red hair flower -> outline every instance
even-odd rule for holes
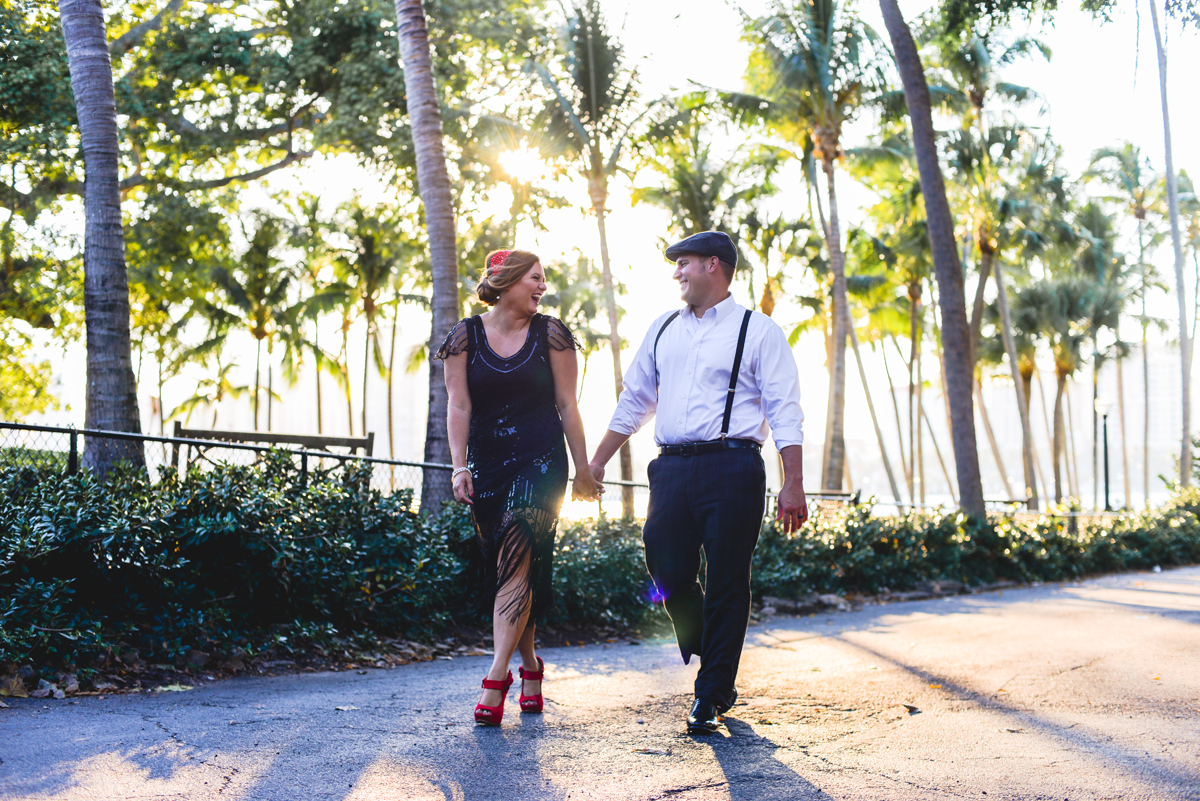
[[[503,265],[505,261],[512,252],[509,250],[501,250],[493,253],[490,258],[486,267],[486,276],[490,278],[498,267]]]

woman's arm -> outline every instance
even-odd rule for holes
[[[550,348],[550,365],[554,379],[556,404],[561,418],[567,442],[575,468],[575,477],[573,485],[573,494],[586,500],[595,500],[604,489],[594,478],[588,465],[584,429],[581,415],[578,409],[575,392],[578,373],[577,352],[571,348],[560,350]]]
[[[448,411],[447,430],[453,468],[467,467],[467,444],[472,406],[467,381],[467,355],[464,351],[454,355],[447,356],[444,361],[444,373],[448,396]],[[465,470],[453,476],[453,487],[455,500],[472,505],[473,483],[471,473]]]

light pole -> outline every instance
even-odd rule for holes
[[[1109,460],[1108,451],[1107,418],[1111,403],[1106,398],[1098,397],[1094,403],[1095,411],[1101,415],[1103,423],[1102,435],[1103,441],[1104,485],[1104,509],[1107,513],[1112,511],[1109,490]]]

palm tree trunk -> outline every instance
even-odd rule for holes
[[[600,245],[605,302],[610,330],[609,338],[613,361],[615,394],[619,400],[623,384],[623,373],[620,351],[620,338],[618,328],[619,316],[611,270],[605,223],[606,211],[607,188],[601,165],[593,164],[592,173],[589,177],[589,195],[596,215]],[[619,461],[622,481],[632,481],[632,460],[630,444],[626,440],[619,452]],[[632,519],[634,515],[632,487],[622,486],[621,490],[623,518]]]
[[[887,452],[881,428],[876,413],[866,374],[861,357],[857,335],[852,324],[847,327],[857,366],[880,451],[883,463],[895,501],[898,505],[902,502],[900,493]]]
[[[1038,510],[1038,496],[1033,462],[1034,456],[1029,412],[1024,383],[1019,368],[1019,358],[1016,348],[1003,275],[1003,271],[1000,260],[996,260],[993,267],[1005,348],[1010,361],[1012,377],[1015,385],[1022,431],[1022,445],[1024,472],[1027,494],[1029,498],[1028,509]]]
[[[1131,487],[1127,444],[1123,373],[1123,360],[1119,351],[1120,341],[1118,341],[1118,352],[1116,364],[1117,372],[1118,411],[1121,435],[1121,452],[1124,498],[1123,509],[1131,509]]]
[[[833,430],[830,422],[833,416],[835,393],[835,384],[833,378],[834,359],[833,354],[833,310],[830,308],[826,310],[826,324],[823,328],[823,336],[826,354],[826,368],[829,375],[824,437],[822,450],[821,473],[822,488],[824,485],[824,478],[828,473],[833,444]],[[829,242],[829,228],[819,188],[814,186],[817,182],[815,168],[810,172],[806,167],[804,171],[809,202],[809,217],[812,218],[812,202],[815,195],[818,220],[823,241]],[[832,290],[830,296],[830,306],[832,308]]]
[[[977,382],[975,386],[980,414],[989,443],[1006,491],[1008,499],[1013,499],[1017,497],[1012,489],[1001,455],[985,406],[982,393],[982,384]]]
[[[1065,436],[1063,418],[1063,398],[1066,382],[1064,373],[1056,371],[1057,379],[1057,386],[1054,407],[1054,423],[1052,452],[1053,456],[1053,470],[1055,503],[1061,503],[1063,497],[1061,471],[1065,461]]]
[[[831,377],[833,384],[833,399],[832,418],[829,422],[831,436],[830,459],[822,487],[829,490],[838,490],[842,489],[843,465],[845,457],[844,421],[846,357],[846,332],[849,325],[848,301],[844,266],[845,260],[840,241],[839,216],[836,195],[833,156],[829,155],[821,161],[826,176],[829,205],[829,235],[827,242],[833,279],[833,311],[832,318],[833,338],[832,349],[834,362]]]
[[[972,388],[974,376],[962,272],[958,257],[954,228],[939,164],[936,137],[932,121],[930,94],[916,45],[896,0],[880,0],[881,12],[893,46],[897,68],[900,74],[912,127],[914,153],[917,161],[926,211],[928,236],[938,285],[943,327],[943,345],[951,409],[953,449],[960,496],[960,508],[968,515],[980,519],[986,517],[975,433]]]
[[[432,281],[432,314],[429,353],[433,353],[460,314],[456,227],[451,188],[444,151],[442,122],[432,67],[425,11],[421,0],[396,0],[399,48],[404,71],[405,93],[421,198],[429,240]],[[448,399],[442,361],[429,357],[429,399],[424,460],[430,463],[450,464],[450,454],[447,430]],[[444,470],[427,469],[423,472],[420,508],[426,513],[437,513],[444,502],[452,497],[450,484]]]
[[[395,460],[394,445],[394,368],[395,350],[398,326],[399,306],[398,292],[394,309],[394,317],[390,340],[387,373],[387,425],[389,449],[389,459]],[[395,492],[395,468],[393,464],[390,468],[390,491]]]
[[[259,407],[261,363],[261,358],[262,340],[256,340],[256,357],[254,393],[252,397],[253,415],[253,427],[256,432],[259,427]]]
[[[915,373],[919,356],[920,318],[921,305],[919,288],[915,294],[910,288],[910,354],[908,360],[908,369],[909,389],[908,400],[909,444],[909,472],[911,477],[910,496],[915,504],[918,500],[917,491],[919,486],[917,462],[919,448],[919,428],[916,423],[916,378]]]
[[[994,254],[989,251],[981,250],[980,261],[980,273],[975,292],[970,323],[971,349],[971,361],[973,366],[977,361],[979,341],[981,336],[982,316],[985,305],[984,294],[987,280],[991,273]]]
[[[273,370],[272,347],[268,344],[268,372],[267,415],[267,431],[273,431]]]
[[[316,408],[318,435],[323,434],[323,424],[322,405],[320,376],[321,372],[321,365],[319,361],[315,364],[316,396]],[[319,354],[319,323],[314,320],[314,347]],[[320,359],[315,354],[314,359]]]
[[[163,374],[163,363],[164,359],[160,342],[160,347],[157,360],[157,382],[158,404],[160,423],[160,436],[165,436],[165,407],[163,399],[163,385],[164,381]],[[152,424],[150,429],[152,432]]]
[[[364,437],[366,436],[367,428],[368,384],[369,364],[370,366],[372,337],[371,338],[372,321],[372,316],[368,315],[366,321],[366,331],[364,355],[364,366],[362,384],[361,413],[361,429]]]
[[[1092,376],[1092,426],[1093,486],[1093,511],[1098,509],[1100,478],[1099,441],[1099,415],[1095,408],[1098,400],[1098,375],[1099,355],[1095,343],[1093,343]]]
[[[124,249],[119,181],[119,141],[112,71],[101,0],[60,0],[60,16],[78,122],[85,169],[84,196],[85,222],[84,259],[84,300],[87,351],[85,427],[95,429],[140,433],[140,419],[132,361],[129,292]],[[102,475],[121,459],[144,467],[143,449],[137,443],[87,437],[84,446],[84,464]]]
[[[957,506],[957,499],[953,482],[934,433],[926,411],[922,406],[922,414],[927,429],[928,429],[930,441],[934,449],[935,454],[951,495],[953,501]]]
[[[351,393],[348,354],[348,334],[350,322],[348,318],[343,317],[342,328],[342,341],[340,370],[342,374],[347,408],[348,430],[348,436],[353,437],[354,433],[353,423],[354,415]]]
[[[924,414],[923,399],[923,362],[921,354],[920,340],[923,340],[923,318],[919,330],[918,339],[919,343],[916,354],[917,381],[916,386],[916,446],[918,474],[917,478],[919,489],[920,503],[926,505],[927,488],[924,455],[924,447],[923,418]]]
[[[1143,293],[1142,306],[1142,354],[1144,402],[1143,429],[1143,453],[1142,453],[1144,502],[1146,510],[1150,510],[1150,455],[1149,442],[1150,420],[1150,394],[1148,345],[1146,309],[1145,297]]]
[[[1071,470],[1069,474],[1071,496],[1080,498],[1079,479],[1080,475],[1078,463],[1076,441],[1070,394],[1068,392],[1065,402],[1068,425],[1067,430],[1068,442],[1071,461]]]
[[[880,351],[889,384],[889,389],[896,423],[900,457],[900,461],[905,472],[906,482],[910,490],[910,502],[911,500],[911,476],[908,472],[908,466],[905,454],[903,428],[900,415],[896,388],[891,375],[885,348],[881,345]],[[891,339],[895,344],[895,337]]]
[[[1174,259],[1175,287],[1179,312],[1179,337],[1181,352],[1181,378],[1182,432],[1179,462],[1179,484],[1183,487],[1190,487],[1192,468],[1192,448],[1190,428],[1190,404],[1191,388],[1190,373],[1192,344],[1189,335],[1184,269],[1185,264],[1179,218],[1179,205],[1177,177],[1174,167],[1167,92],[1167,62],[1161,34],[1157,7],[1154,0],[1149,1],[1154,30],[1159,70],[1159,83],[1163,122],[1168,207]]]
[[[1053,450],[1053,436],[1050,421],[1050,413],[1044,390],[1044,384],[1041,380],[1039,371],[1035,368],[1031,378],[1037,383],[1045,433],[1048,442]],[[1050,488],[1040,463],[1040,456],[1035,454],[1035,465],[1044,490],[1045,498],[1050,496]],[[1032,403],[1028,402],[1031,408]]]

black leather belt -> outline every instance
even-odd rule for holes
[[[751,449],[757,452],[761,451],[761,443],[750,439],[739,439],[728,438],[715,440],[696,442],[664,445],[660,446],[660,456],[690,456],[711,453],[731,449]]]

